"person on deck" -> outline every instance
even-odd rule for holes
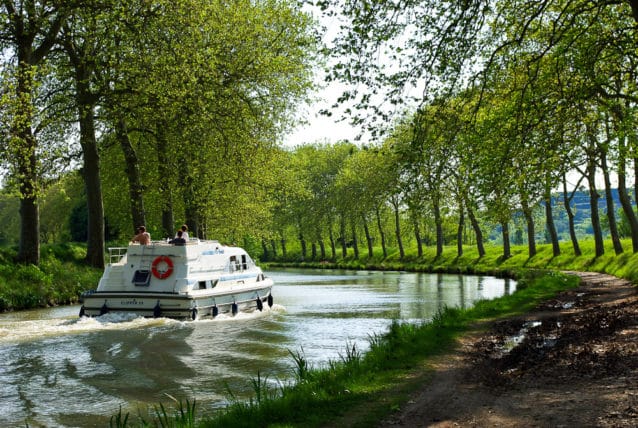
[[[138,243],[141,245],[150,245],[151,241],[151,237],[149,233],[147,232],[146,231],[145,226],[139,226],[137,235],[134,236],[131,241],[133,243]]]
[[[180,230],[182,233],[181,238],[182,238],[187,242],[189,241],[188,228],[186,224],[183,224],[178,232],[179,234]],[[179,237],[178,236],[176,232],[175,238]]]
[[[181,229],[177,231],[176,236],[175,238],[169,241],[169,243],[176,245],[184,245],[186,244],[186,240],[183,237],[183,232]]]

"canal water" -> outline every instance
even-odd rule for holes
[[[76,427],[107,426],[110,418],[121,408],[135,419],[139,413],[145,415],[160,403],[173,405],[172,399],[197,401],[197,414],[204,414],[227,404],[232,395],[240,399],[252,396],[251,379],[264,378],[274,387],[293,378],[295,365],[291,353],[302,355],[313,367],[319,367],[346,354],[346,347],[364,352],[368,349],[370,336],[384,334],[393,320],[420,323],[428,320],[445,306],[468,307],[478,299],[489,299],[514,292],[516,282],[491,277],[393,272],[308,270],[284,269],[267,272],[275,281],[273,292],[275,304],[261,312],[241,313],[234,317],[222,315],[215,319],[184,322],[166,319],[145,319],[127,315],[108,314],[99,318],[78,318],[79,306],[73,306],[5,314],[0,314],[0,427]]]

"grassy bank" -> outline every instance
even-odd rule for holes
[[[12,248],[0,248],[0,312],[18,310],[77,303],[82,291],[96,287],[102,272],[88,266],[83,262],[86,252],[85,247],[75,244],[43,245],[41,253],[41,262],[39,266],[17,264],[13,262],[17,251]]]
[[[499,276],[516,276],[520,271],[532,269],[587,271],[606,273],[629,280],[638,285],[638,253],[632,253],[631,241],[627,240],[622,242],[625,252],[615,256],[611,242],[606,243],[604,256],[596,258],[593,240],[587,240],[580,243],[582,255],[575,256],[571,244],[561,243],[561,255],[554,257],[551,245],[538,245],[536,256],[529,258],[527,246],[512,246],[512,256],[506,259],[502,259],[502,246],[486,245],[486,254],[480,258],[475,247],[466,246],[462,256],[458,257],[456,247],[445,247],[442,255],[437,258],[433,248],[425,249],[423,257],[417,257],[415,249],[408,249],[404,258],[400,259],[397,252],[392,253],[384,260],[379,249],[375,249],[375,256],[371,258],[364,257],[363,252],[358,260],[351,257],[339,258],[335,261],[304,261],[274,262],[269,265],[281,267],[331,268],[381,270],[399,270],[438,273],[484,274]]]

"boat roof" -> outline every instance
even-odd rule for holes
[[[202,240],[195,238],[190,240],[185,244],[177,245],[164,241],[153,241],[148,245],[141,245],[138,243],[129,243],[128,247],[115,247],[109,248],[109,253],[111,257],[112,261],[118,260],[125,254],[132,256],[142,256],[179,254],[188,255],[189,258],[197,255],[212,256],[224,255],[226,257],[237,255],[247,255],[246,251],[240,247],[224,245],[216,240]]]

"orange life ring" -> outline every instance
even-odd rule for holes
[[[155,277],[159,279],[166,279],[172,274],[173,270],[173,262],[168,256],[162,255],[154,259],[152,263],[152,272]],[[162,263],[166,264],[166,269],[161,271],[156,268]]]

